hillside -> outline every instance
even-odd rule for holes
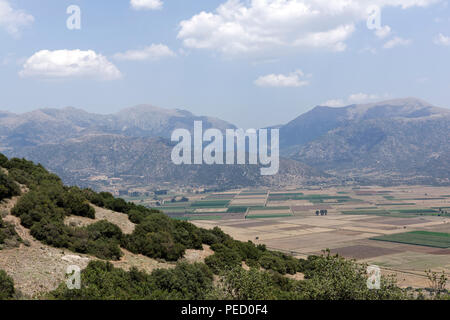
[[[231,166],[219,165],[174,165],[170,158],[173,145],[169,140],[160,138],[134,138],[117,135],[89,135],[76,139],[72,139],[56,144],[44,144],[37,147],[24,148],[18,153],[13,154],[31,159],[44,165],[60,175],[66,183],[90,186],[99,186],[98,182],[92,180],[91,177],[104,176],[122,179],[123,184],[142,185],[152,185],[167,182],[179,185],[203,185],[227,187],[232,188],[241,186],[306,184],[319,183],[332,179],[313,169],[294,160],[280,159],[280,172],[274,176],[261,176],[259,166],[253,165],[235,165]]]

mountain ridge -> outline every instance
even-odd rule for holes
[[[172,130],[180,128],[192,130],[194,121],[202,119],[204,129],[212,127],[221,129],[236,128],[233,124],[216,118],[197,116],[188,111],[179,109],[164,109],[146,104],[130,107],[111,115],[94,114],[71,106],[61,109],[41,109],[21,115],[0,112],[0,150],[11,156],[25,157],[41,162],[64,177],[79,177],[69,182],[77,184],[81,183],[79,179],[89,179],[89,174],[115,176],[117,172],[123,175],[153,176],[152,183],[171,182],[182,183],[191,179],[194,184],[232,185],[233,178],[238,186],[263,184],[308,183],[320,183],[326,180],[344,183],[350,178],[367,183],[388,184],[408,183],[433,184],[450,184],[450,169],[448,165],[450,157],[450,110],[436,107],[425,101],[414,98],[404,98],[365,104],[357,104],[341,107],[318,106],[287,123],[279,126],[282,163],[280,167],[281,174],[272,179],[261,179],[256,174],[258,166],[236,169],[225,166],[210,166],[205,169],[195,166],[180,168],[174,167],[170,160],[171,146],[169,141]],[[115,165],[108,159],[121,159],[126,165]],[[138,170],[122,170],[132,162]],[[99,160],[88,159],[85,153],[96,155]],[[117,141],[117,145],[111,143],[112,136]],[[149,147],[155,149],[145,154]],[[70,148],[75,148],[77,153],[72,152]],[[101,164],[108,163],[109,169]],[[104,148],[106,142],[110,149]]]

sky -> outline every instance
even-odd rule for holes
[[[149,104],[165,108],[187,109],[195,114],[218,117],[244,128],[255,128],[285,123],[318,105],[339,106],[413,96],[442,107],[450,107],[450,5],[444,0],[106,0],[0,0],[0,109],[20,113],[42,108],[59,108],[70,106],[105,115],[137,104]]]

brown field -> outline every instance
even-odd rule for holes
[[[306,195],[314,195],[344,196],[351,197],[350,201],[335,203],[329,199],[314,204],[306,200],[269,201],[266,207],[289,206],[294,213],[293,217],[254,219],[233,219],[209,221],[194,221],[193,223],[201,227],[210,228],[218,226],[235,238],[244,241],[250,240],[257,244],[264,243],[268,248],[289,253],[297,257],[306,257],[312,254],[321,254],[322,250],[328,249],[345,257],[355,259],[360,262],[378,265],[384,274],[395,274],[401,286],[422,287],[429,285],[425,272],[428,269],[450,273],[450,250],[421,246],[369,240],[370,238],[382,235],[420,230],[450,233],[450,216],[442,216],[427,214],[422,215],[405,213],[397,210],[434,210],[440,207],[449,207],[446,211],[450,212],[450,198],[441,196],[450,194],[450,188],[446,187],[401,186],[388,188],[376,187],[367,187],[354,190],[350,188],[332,188],[320,190],[296,190],[291,192],[302,192]],[[364,210],[386,210],[391,213],[387,215],[364,214]],[[328,209],[328,216],[315,216],[315,210]],[[355,211],[359,214],[343,214],[342,211]],[[261,214],[263,210],[251,210],[250,212]],[[268,212],[276,213],[284,211],[275,209]],[[280,193],[287,193],[291,191],[276,191]]]

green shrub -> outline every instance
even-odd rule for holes
[[[10,198],[14,196],[20,195],[20,187],[7,175],[0,170],[0,201],[4,200],[5,199]]]
[[[219,285],[213,293],[211,298],[222,300],[268,300],[277,299],[279,295],[279,289],[275,286],[269,273],[265,272],[261,272],[255,269],[251,269],[247,271],[239,267],[235,267],[222,273],[220,280]]]
[[[5,169],[7,162],[8,164],[8,158],[4,155],[0,153],[0,167],[4,167]]]
[[[215,251],[215,254],[206,258],[205,263],[210,267],[213,272],[217,274],[224,270],[228,270],[241,265],[242,260],[242,256],[235,250],[231,249],[223,244],[215,244],[211,246],[211,249]]]
[[[17,233],[13,224],[8,223],[4,222],[0,215],[0,244],[4,244],[7,239],[11,240],[13,240],[8,243],[12,246],[18,246],[21,241],[22,243],[22,240],[18,234]]]
[[[5,300],[12,299],[14,296],[15,292],[13,279],[7,275],[5,271],[1,270],[0,271],[0,300]]]

